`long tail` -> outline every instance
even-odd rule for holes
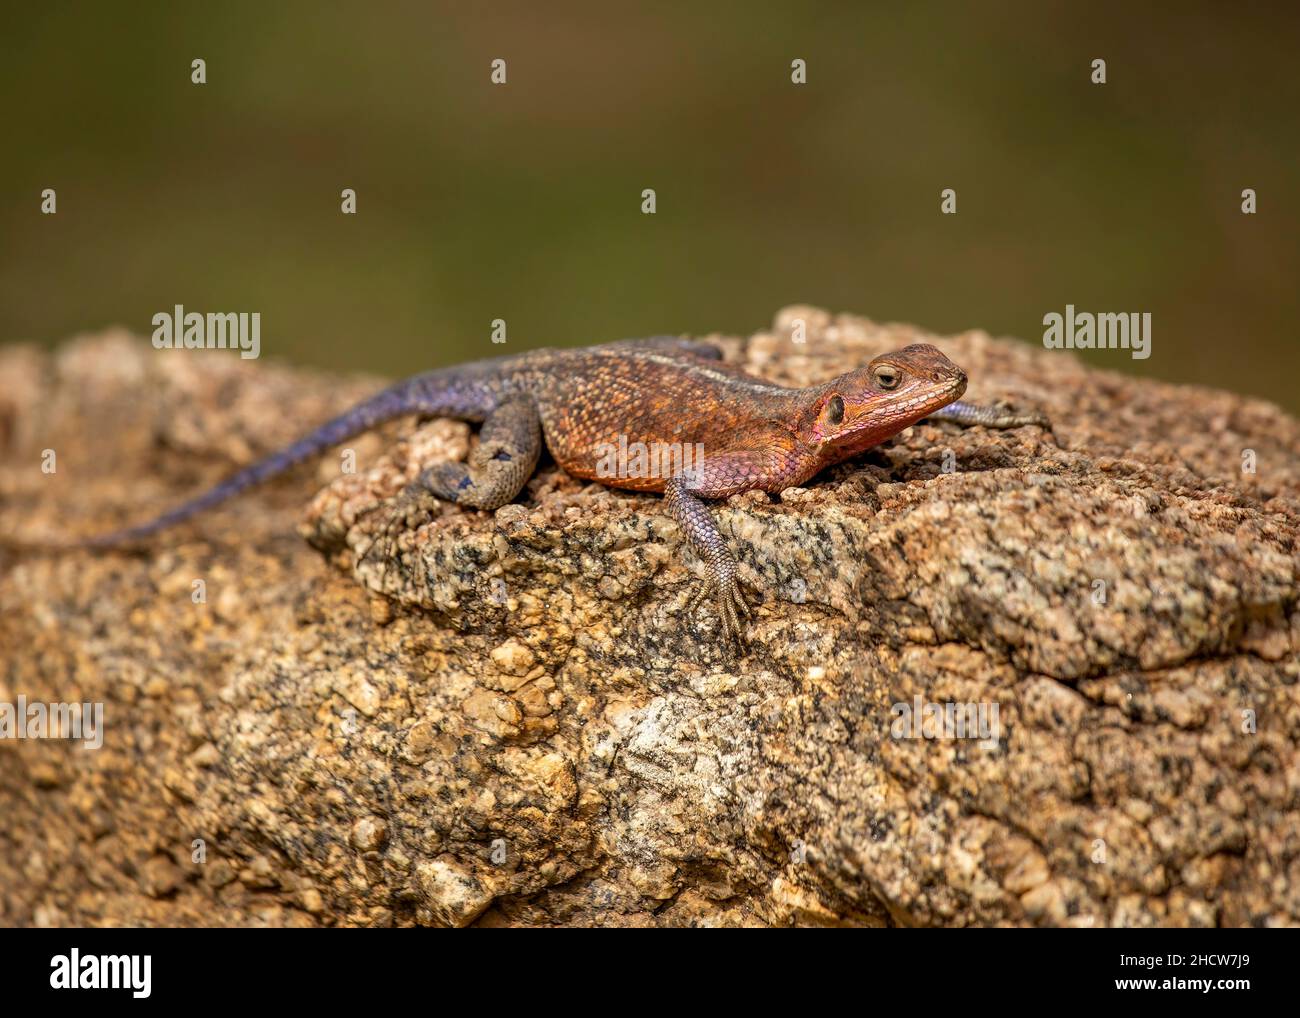
[[[425,373],[395,384],[332,419],[294,443],[241,470],[204,493],[151,520],[102,535],[55,544],[30,544],[5,540],[5,545],[13,549],[53,551],[112,548],[145,538],[215,506],[244,491],[318,455],[333,446],[393,418],[412,413],[450,416],[472,421],[481,420],[491,408],[492,395],[481,376],[481,372],[449,369]]]

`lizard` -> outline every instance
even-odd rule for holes
[[[915,344],[877,357],[864,366],[806,389],[786,387],[751,375],[722,360],[722,351],[710,343],[672,337],[656,337],[570,349],[540,349],[421,373],[391,385],[292,443],[239,471],[206,492],[145,523],[68,543],[64,548],[107,549],[138,542],[210,508],[354,436],[399,416],[448,417],[482,425],[467,460],[430,465],[399,497],[405,504],[433,496],[473,510],[493,510],[515,499],[533,473],[544,445],[568,474],[618,488],[662,494],[665,507],[705,566],[706,579],[690,602],[690,615],[710,595],[729,644],[741,646],[750,607],[739,585],[736,563],[706,503],[754,489],[774,494],[806,482],[826,468],[857,455],[926,418],[987,427],[1051,426],[1044,415],[962,402],[968,375],[931,344]],[[648,468],[610,471],[607,456],[623,439],[625,446],[699,450],[689,461],[661,457]]]

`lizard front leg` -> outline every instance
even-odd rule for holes
[[[760,487],[770,465],[770,454],[750,451],[731,451],[705,456],[695,468],[675,475],[665,486],[666,508],[681,528],[689,545],[705,563],[707,584],[691,602],[693,608],[705,595],[712,594],[727,640],[735,647],[743,641],[743,619],[752,613],[741,591],[737,577],[737,563],[727,548],[711,512],[703,499],[719,498]]]
[[[1007,429],[1030,425],[1035,425],[1051,430],[1051,422],[1043,413],[1035,411],[1019,413],[1003,407],[976,404],[960,401],[955,401],[929,415],[928,420],[948,421],[967,426],[977,425],[1000,429]]]

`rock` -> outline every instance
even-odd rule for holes
[[[362,852],[370,852],[377,851],[381,848],[387,837],[386,826],[381,818],[367,816],[359,819],[352,825],[351,843],[358,850]]]
[[[103,748],[50,740],[0,741],[0,922],[7,924],[324,925],[1300,925],[1300,574],[1300,423],[1263,401],[1090,371],[1070,356],[969,332],[949,339],[809,308],[785,308],[772,331],[722,343],[731,358],[776,381],[807,385],[913,341],[933,342],[971,374],[970,398],[1046,410],[1055,428],[996,432],[927,423],[782,497],[748,494],[714,508],[760,599],[745,659],[727,658],[712,617],[685,614],[701,570],[657,500],[569,479],[546,460],[517,503],[487,514],[442,507],[402,528],[391,554],[362,557],[402,487],[430,462],[466,454],[470,432],[458,422],[397,423],[353,444],[357,473],[328,458],[164,536],[141,555],[0,556],[0,700],[104,702]],[[116,333],[76,340],[50,356],[26,347],[0,352],[0,533],[30,538],[97,531],[152,514],[351,403],[374,387],[213,354],[167,353]],[[41,473],[42,449],[58,452],[57,473]],[[199,839],[204,860],[180,867]]]
[[[141,867],[140,884],[145,893],[154,898],[162,897],[173,892],[182,882],[184,875],[172,862],[169,858],[160,855],[150,859]]]
[[[416,870],[417,882],[433,921],[441,925],[460,927],[467,926],[489,906],[493,897],[483,886],[471,870],[443,858],[418,864]]]

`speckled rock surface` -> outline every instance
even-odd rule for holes
[[[685,616],[699,571],[655,497],[626,495],[568,479],[546,460],[520,501],[489,514],[439,507],[394,529],[396,544],[364,554],[392,522],[392,496],[429,461],[465,455],[472,434],[458,422],[398,422],[133,554],[0,557],[0,700],[103,702],[104,747],[92,751],[61,740],[0,740],[0,921],[6,924],[523,925],[1259,925],[1300,923],[1300,570],[1300,424],[1267,403],[1089,371],[1067,355],[969,333],[949,339],[796,307],[751,340],[723,339],[730,357],[777,381],[806,385],[912,341],[933,341],[971,374],[970,398],[1046,409],[1057,427],[999,432],[927,424],[779,499],[751,493],[716,508],[748,582],[762,597],[744,659],[726,657],[712,615]],[[297,434],[375,386],[104,336],[79,339],[51,357],[23,347],[0,351],[0,531],[28,538],[93,531],[149,515]],[[972,723],[957,739],[934,725],[931,705]],[[807,343],[792,343],[793,319],[807,322]],[[56,451],[57,472],[41,473],[44,449]]]

